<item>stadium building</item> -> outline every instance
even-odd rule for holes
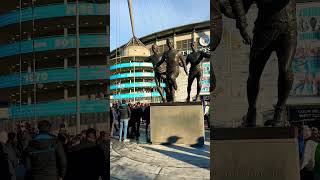
[[[151,54],[151,46],[154,44],[158,45],[160,53],[162,53],[167,50],[166,41],[167,38],[172,38],[174,42],[174,47],[178,50],[182,52],[185,56],[191,52],[190,43],[194,40],[198,45],[198,49],[210,53],[209,42],[210,44],[210,21],[197,23],[173,28],[151,34],[147,36],[140,38],[140,41],[144,44],[140,46],[147,49],[149,51],[142,55],[131,57],[133,56],[128,57],[127,52],[127,44],[116,49],[111,52],[111,58],[109,64],[109,69],[111,74],[110,79],[111,100],[115,101],[117,100],[126,99],[130,101],[151,102],[160,102],[161,100],[160,95],[155,88],[154,75],[152,64],[143,61]],[[187,94],[187,77],[183,72],[182,67],[179,76],[177,80],[178,84],[178,89],[176,93],[176,101],[185,101]],[[202,94],[208,96],[208,86],[209,82],[207,78],[203,83]],[[194,82],[191,95],[195,95],[196,91],[196,80]],[[209,73],[209,67],[207,62],[205,66],[206,73],[204,77]],[[162,88],[166,85],[162,83]],[[208,59],[203,61],[208,62]],[[138,52],[139,50],[134,51]]]
[[[297,52],[292,64],[295,78],[290,96],[287,102],[287,111],[286,115],[291,122],[296,123],[319,124],[319,104],[320,80],[319,57],[320,3],[317,1],[311,1],[299,0],[297,3],[297,11],[298,39]],[[213,66],[217,80],[217,86],[212,97],[222,95],[232,97],[234,102],[232,108],[232,113],[224,113],[226,117],[221,117],[221,119],[232,119],[226,124],[217,124],[217,126],[234,127],[238,126],[247,110],[246,89],[246,84],[248,76],[249,56],[250,48],[243,44],[241,35],[236,27],[235,21],[229,18],[223,17],[223,36],[220,44],[213,54]],[[123,55],[123,50],[127,45],[119,47],[111,52],[110,66],[109,70],[113,78],[110,79],[111,100],[128,99],[132,101],[160,102],[159,95],[156,90],[153,78],[152,64],[141,62],[149,55],[146,55],[138,60],[133,59],[129,60]],[[165,42],[167,38],[173,38],[175,48],[180,51],[185,55],[191,52],[190,43],[194,39],[197,43],[199,49],[209,53],[210,33],[210,23],[207,21],[173,28],[154,33],[140,38],[141,41],[150,52],[151,44],[157,44],[161,52],[166,51],[166,46]],[[258,123],[261,123],[273,117],[273,106],[277,98],[277,85],[278,71],[276,67],[278,62],[274,53],[266,65],[261,81],[261,87],[257,107],[259,106]],[[176,101],[185,101],[187,94],[187,78],[181,67],[179,76],[177,80],[178,86],[178,90],[176,96]],[[204,77],[202,83],[202,99],[210,100],[209,95],[209,76],[210,67],[207,59],[203,61]],[[249,31],[252,31],[257,12],[257,9],[254,4],[248,12]],[[191,97],[195,95],[196,87],[195,81],[192,87]]]
[[[98,0],[94,1],[86,0],[79,0],[77,5],[75,0],[46,0],[42,1],[32,0],[16,0],[3,3],[0,13],[0,59],[1,63],[0,72],[0,83],[1,121],[3,126],[14,127],[13,122],[24,120],[35,121],[41,119],[46,119],[52,121],[54,127],[58,127],[62,122],[73,128],[76,124],[76,58],[78,53],[80,64],[80,100],[81,128],[91,127],[102,128],[107,125],[106,111],[108,106],[107,95],[107,77],[106,62],[109,49],[109,0]],[[79,51],[77,54],[77,32],[77,24],[79,28]],[[75,19],[79,14],[79,24]]]

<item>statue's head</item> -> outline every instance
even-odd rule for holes
[[[310,25],[314,31],[315,27],[316,29],[317,21],[315,17],[314,17],[313,16],[310,20]]]
[[[173,39],[169,38],[167,38],[166,43],[169,49],[173,49],[174,47],[173,43]]]
[[[197,43],[194,41],[190,43],[190,46],[193,51],[195,51],[197,48]]]
[[[153,52],[153,53],[157,53],[158,51],[158,46],[155,44],[153,44],[151,48]]]

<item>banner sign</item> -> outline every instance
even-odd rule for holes
[[[320,120],[320,107],[314,106],[299,106],[297,107],[289,107],[288,112],[288,114],[290,121],[298,122],[307,121],[316,121]]]
[[[49,83],[58,82],[75,81],[76,79],[76,68],[71,68],[65,69],[61,68],[59,69],[41,70],[36,72],[34,75],[31,71],[31,73],[22,73],[21,76],[21,85],[29,85],[34,83],[34,81],[37,83]],[[106,71],[106,67],[104,66],[96,66],[94,67],[81,67],[80,70],[80,80],[90,80],[107,79]],[[15,87],[20,86],[20,75],[18,74],[13,74],[15,75],[1,76],[0,77],[0,88],[2,88]]]
[[[201,82],[202,82],[202,86],[201,88],[200,95],[210,95],[210,62],[203,62],[202,64],[203,74]]]
[[[71,115],[76,114],[76,101],[53,101],[55,102],[42,103],[26,105],[22,105],[20,109],[20,105],[14,105],[9,107],[9,114],[10,118],[23,118],[32,117],[35,115],[38,117],[50,116],[67,115]],[[109,105],[109,101],[107,100],[81,100],[80,103],[80,112],[83,113],[90,113],[107,112],[107,109]]]
[[[320,2],[311,2],[309,3],[301,3],[297,4],[298,35],[298,43],[295,58],[292,65],[294,73],[294,82],[291,93],[291,96],[320,96],[320,42],[319,44],[320,36]]]
[[[70,3],[68,4],[60,4],[45,6],[35,7],[34,10],[34,20],[63,17],[72,16],[76,16],[76,4],[74,3]],[[79,3],[79,14],[80,16],[101,15],[107,15],[107,4],[82,3]],[[0,16],[0,27],[3,27],[8,25],[15,24],[19,23],[20,19],[20,13],[19,9],[13,12]],[[30,7],[21,10],[21,22],[30,21],[33,19],[32,12],[32,8]]]
[[[70,35],[66,37],[62,36],[55,36],[53,37],[36,39],[34,43],[34,48],[35,52],[54,50],[67,49],[76,48],[76,38],[74,35]],[[107,47],[107,37],[109,40],[109,36],[108,36],[104,34],[97,34],[93,35],[80,35],[80,48],[106,47]],[[20,54],[19,45],[19,43],[14,43],[12,44],[11,44],[0,46],[0,58]],[[21,42],[21,54],[34,52],[33,51],[33,41],[31,40],[27,40],[29,41],[25,41]]]

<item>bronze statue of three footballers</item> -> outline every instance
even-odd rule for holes
[[[247,83],[247,98],[249,106],[246,116],[242,124],[243,127],[256,127],[256,103],[259,92],[260,79],[265,66],[272,52],[276,52],[278,59],[278,100],[275,107],[273,120],[265,122],[265,126],[281,126],[281,116],[286,104],[293,82],[292,61],[294,57],[297,44],[297,32],[296,9],[296,4],[295,0],[211,0],[211,25],[213,32],[211,30],[211,51],[214,51],[220,43],[222,32],[222,13],[236,20],[236,26],[239,30],[245,44],[250,45],[249,70],[249,75]],[[201,86],[201,72],[200,63],[203,58],[209,58],[210,56],[200,51],[196,51],[193,42],[191,45],[193,52],[187,56],[186,62],[185,62],[181,53],[174,49],[172,40],[168,39],[167,44],[169,50],[165,52],[161,58],[158,63],[153,63],[156,70],[165,62],[167,63],[166,76],[157,76],[156,79],[162,78],[167,83],[167,102],[174,102],[174,94],[177,89],[177,84],[176,79],[179,74],[179,65],[181,64],[187,75],[186,63],[191,63],[191,67],[189,72],[188,85],[188,94],[187,101],[190,101],[190,92],[192,83],[196,78],[198,87],[196,98],[198,98]],[[246,17],[246,13],[253,3],[257,3],[258,13],[253,33],[253,40],[250,36],[247,29],[248,25]],[[213,91],[215,86],[215,78],[212,76],[210,91]],[[214,75],[211,65],[211,75]],[[211,57],[210,61],[213,61]]]

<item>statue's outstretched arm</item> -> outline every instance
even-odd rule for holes
[[[150,62],[151,60],[151,58],[149,57],[145,59],[144,62]]]
[[[189,58],[190,58],[189,55],[187,55],[186,60],[186,67],[188,65],[190,61]]]
[[[156,64],[156,67],[158,67],[162,64],[163,64],[166,58],[165,55],[165,53],[163,53],[163,54],[160,61]]]
[[[183,56],[180,52],[179,54],[179,58],[182,63],[182,65],[186,74],[187,75],[188,75],[186,63],[184,58],[183,57]]]
[[[196,64],[198,64],[203,60],[206,58],[209,59],[211,57],[210,53],[206,53],[202,51],[200,51],[200,55],[198,59],[197,60]]]

